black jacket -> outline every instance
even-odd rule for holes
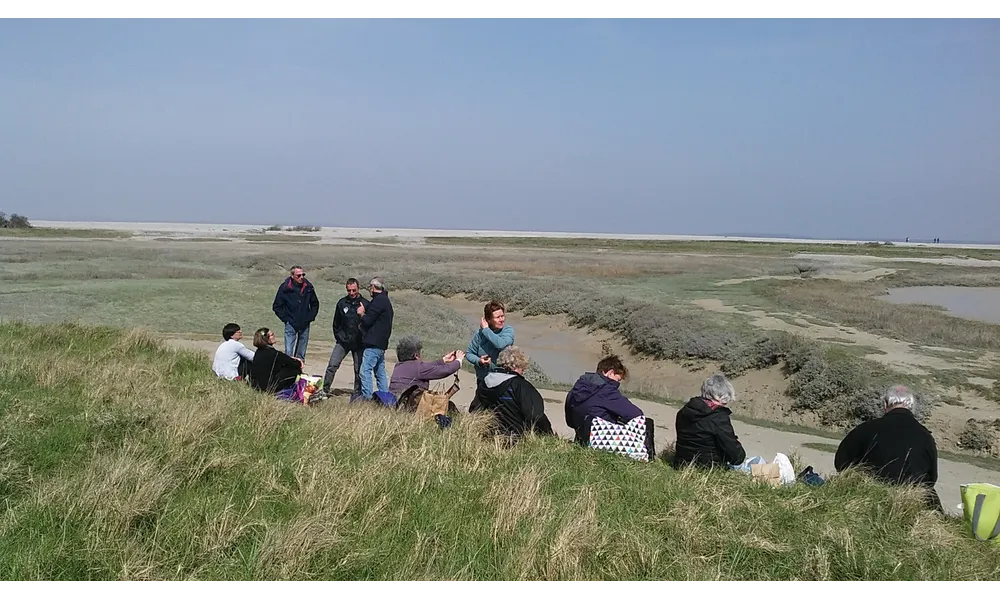
[[[387,291],[383,291],[374,295],[366,308],[365,316],[361,319],[360,328],[362,335],[362,346],[366,348],[378,348],[384,350],[388,348],[393,322],[393,309]]]
[[[303,284],[297,284],[289,277],[278,287],[272,307],[273,312],[283,323],[292,325],[296,331],[302,331],[308,327],[312,321],[316,319],[319,309],[319,301],[312,284],[303,278]]]
[[[519,436],[530,430],[540,434],[553,434],[551,424],[544,412],[544,400],[531,383],[519,375],[501,368],[497,368],[478,383],[476,395],[469,409],[470,413],[481,411],[492,411],[495,417],[494,434]]]
[[[361,337],[360,324],[362,319],[357,313],[357,307],[363,305],[367,311],[369,307],[369,301],[360,296],[353,299],[346,295],[337,302],[332,325],[335,341],[347,350],[355,350],[361,348]]]
[[[271,346],[256,348],[253,361],[250,365],[251,386],[257,390],[272,393],[291,387],[295,382],[296,376],[301,374],[301,366],[298,361],[282,352],[277,350]]]
[[[903,483],[913,483],[925,485],[932,490],[937,481],[938,473],[936,444],[930,431],[920,424],[911,412],[905,409],[894,409],[879,418],[862,423],[849,432],[841,442],[836,453],[834,465],[838,472],[852,466],[857,466],[881,481],[892,484]],[[940,501],[935,493],[928,497],[928,504],[933,508],[940,508]]]
[[[674,466],[678,467],[691,463],[703,467],[723,466],[742,463],[746,457],[746,453],[734,431],[730,417],[731,411],[723,406],[711,409],[702,397],[691,398],[678,412],[676,418],[676,436]]]

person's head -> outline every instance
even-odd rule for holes
[[[419,359],[421,354],[422,346],[422,342],[417,336],[407,335],[400,339],[397,344],[396,350],[398,362],[404,362]]]
[[[619,382],[625,379],[628,375],[628,371],[618,355],[611,355],[600,360],[597,365],[597,372],[609,378]]]
[[[222,335],[225,342],[231,339],[234,339],[238,341],[242,338],[242,334],[241,329],[239,325],[235,323],[229,323],[224,326],[222,331]]]
[[[726,406],[734,400],[736,395],[734,388],[727,378],[720,374],[715,374],[705,380],[701,388],[701,397],[706,400],[710,400]]]
[[[295,265],[290,270],[290,275],[292,280],[300,284],[304,281],[305,277],[305,271],[301,266]]]
[[[505,309],[503,304],[497,301],[489,301],[484,307],[484,317],[491,328],[497,330],[502,329],[505,323]]]
[[[522,376],[529,365],[529,359],[525,353],[517,346],[511,345],[502,350],[499,355],[496,363],[501,367],[519,374]]]
[[[369,291],[373,297],[377,294],[383,292],[385,288],[384,283],[380,279],[376,278],[371,278],[369,285]]]
[[[268,328],[264,327],[259,329],[254,333],[253,344],[255,348],[262,348],[266,346],[272,346],[275,342],[275,333]]]
[[[883,400],[884,410],[886,413],[895,409],[904,409],[912,411],[915,403],[915,398],[913,393],[906,386],[900,385],[892,385],[883,394]]]
[[[358,297],[360,295],[359,288],[359,283],[357,279],[353,278],[349,278],[346,283],[345,288],[349,297],[353,299]]]

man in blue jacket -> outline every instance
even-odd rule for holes
[[[642,411],[625,397],[619,389],[620,383],[629,373],[618,356],[613,355],[599,360],[595,372],[587,372],[579,378],[566,397],[565,414],[567,425],[575,430],[577,443],[588,444],[590,433],[587,417],[597,417],[613,423],[626,423],[636,417],[643,415]]]
[[[360,305],[356,310],[361,319],[360,327],[362,335],[361,342],[363,349],[360,371],[361,379],[361,399],[371,399],[373,395],[373,373],[380,391],[389,392],[389,384],[385,364],[385,352],[388,347],[391,334],[393,318],[393,308],[384,285],[379,279],[373,277],[368,288],[372,298],[367,307]]]
[[[305,271],[297,265],[291,268],[290,275],[278,288],[272,307],[273,312],[284,324],[285,354],[304,360],[308,341],[310,324],[317,317],[319,309],[319,301],[313,286],[305,277]]]
[[[500,352],[505,348],[514,345],[514,329],[505,323],[505,312],[504,307],[500,302],[491,301],[484,306],[484,315],[480,323],[481,327],[473,336],[466,352],[466,360],[475,366],[477,382],[481,382],[494,368]]]

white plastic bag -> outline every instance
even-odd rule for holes
[[[777,453],[773,461],[773,462],[779,466],[781,484],[785,485],[794,483],[796,479],[794,469],[789,459],[785,454]]]

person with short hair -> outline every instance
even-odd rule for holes
[[[423,390],[428,390],[431,381],[440,379],[456,374],[460,369],[465,353],[459,350],[450,352],[439,359],[432,362],[424,362],[421,357],[422,343],[418,336],[405,336],[398,341],[396,349],[397,357],[397,363],[393,369],[388,391],[398,398],[402,393],[414,385]]]
[[[481,319],[479,328],[473,336],[465,354],[467,360],[475,367],[477,382],[482,380],[493,369],[501,351],[514,344],[514,329],[505,322],[505,308],[503,304],[495,300],[487,303],[484,307],[484,315]]]
[[[244,346],[241,342],[242,336],[241,327],[235,323],[227,323],[222,330],[223,341],[218,347],[213,358],[213,370],[217,376],[223,379],[245,381],[249,373],[249,365],[253,362],[255,353]]]
[[[904,385],[893,385],[885,391],[882,398],[883,416],[860,424],[847,434],[838,447],[834,460],[835,469],[839,472],[851,467],[857,467],[879,480],[891,484],[916,484],[927,488],[926,500],[928,507],[937,510],[943,510],[935,488],[938,476],[938,458],[935,440],[931,432],[918,421],[913,412],[916,401],[913,393]]]
[[[674,467],[678,468],[689,463],[701,467],[725,467],[742,464],[746,459],[746,453],[733,428],[731,421],[731,411],[727,406],[736,399],[735,390],[727,378],[720,374],[715,374],[705,380],[702,385],[700,396],[691,399],[677,412],[675,425],[676,437]]]
[[[347,294],[337,302],[334,313],[333,322],[333,329],[335,344],[332,350],[324,377],[323,392],[329,393],[337,371],[346,355],[350,353],[352,357],[354,373],[353,393],[350,400],[357,400],[361,395],[361,382],[360,371],[363,350],[362,343],[362,336],[360,328],[361,318],[357,311],[359,306],[368,307],[369,302],[360,295],[358,279],[348,278],[345,286]]]
[[[618,355],[611,355],[600,360],[597,364],[595,372],[588,372],[582,375],[567,394],[565,404],[565,416],[567,425],[576,431],[576,442],[585,444],[590,440],[590,418],[597,417],[612,423],[624,424],[644,413],[620,392],[620,382],[628,376],[628,371]]]
[[[491,411],[495,417],[493,433],[509,436],[515,439],[530,431],[540,434],[554,435],[550,421],[544,413],[544,400],[535,387],[522,376],[529,365],[529,359],[518,346],[507,346],[499,355],[493,370],[478,385],[475,398],[470,408],[470,412]]]
[[[389,384],[385,364],[385,355],[391,335],[393,319],[393,308],[384,284],[379,278],[372,278],[369,284],[369,292],[372,298],[368,306],[358,306],[357,313],[361,318],[360,328],[362,333],[362,341],[363,350],[360,370],[361,382],[361,399],[371,400],[374,394],[373,375],[380,391],[388,391]]]
[[[290,270],[290,275],[278,288],[271,309],[284,325],[285,354],[304,360],[309,337],[310,323],[316,319],[319,309],[319,301],[313,285],[306,278],[303,268],[295,264]]]

